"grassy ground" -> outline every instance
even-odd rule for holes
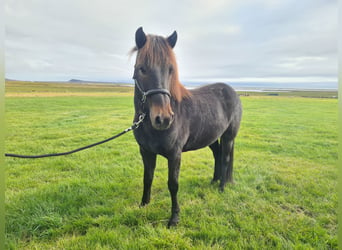
[[[142,191],[142,180],[143,170],[138,148],[131,133],[103,145],[66,157],[31,160],[7,158],[6,220],[6,245],[8,249],[214,249],[337,249],[337,99],[274,97],[242,97],[244,112],[241,130],[236,142],[235,178],[236,184],[227,186],[225,193],[219,193],[217,185],[210,185],[213,169],[213,160],[209,148],[183,154],[180,181],[179,201],[181,208],[181,222],[177,228],[167,229],[166,225],[170,212],[170,198],[167,188],[167,166],[165,158],[159,158],[152,190],[152,201],[147,207],[139,208]],[[78,90],[78,96],[54,96],[50,94],[41,94],[36,97],[24,97],[9,95],[19,91],[9,91],[6,100],[6,113],[7,127],[6,152],[37,154],[64,151],[105,139],[131,125],[133,114],[132,96],[129,91],[124,95],[112,89],[109,96],[97,96],[87,90]],[[48,86],[46,93],[50,93]]]

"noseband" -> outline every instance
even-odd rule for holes
[[[144,103],[146,102],[146,98],[149,96],[151,96],[157,94],[164,94],[169,96],[170,98],[171,96],[170,92],[166,89],[159,88],[155,89],[151,89],[147,91],[143,91],[139,83],[135,78],[135,84],[142,95],[142,97],[141,102]]]

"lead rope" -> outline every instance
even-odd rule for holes
[[[147,114],[143,113],[139,115],[138,121],[134,122],[131,127],[128,128],[121,132],[116,135],[104,140],[79,148],[69,151],[60,153],[56,153],[39,155],[23,155],[6,153],[5,156],[7,157],[26,158],[31,158],[29,159],[37,158],[54,157],[58,156],[62,156],[71,154],[90,148],[99,145],[117,138],[126,133],[133,130],[137,129],[143,121],[146,115]]]
[[[56,153],[39,155],[21,155],[17,154],[5,153],[6,158],[7,157],[26,158],[40,158],[51,157],[62,156],[71,154],[93,147],[99,145],[117,138],[126,133],[132,130],[136,130],[143,121],[146,115],[146,113],[141,113],[139,116],[138,121],[134,122],[132,126],[119,133],[116,135],[109,138],[96,143],[95,143],[79,148],[69,151],[60,153]],[[145,102],[147,97],[156,94],[164,94],[169,96],[170,97],[171,95],[169,91],[165,89],[151,89],[145,92],[141,87],[136,79],[133,80],[135,80],[135,84],[142,95],[141,103],[143,106]]]

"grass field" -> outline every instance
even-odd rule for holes
[[[235,161],[235,185],[228,185],[224,193],[219,193],[217,185],[210,185],[213,169],[213,158],[208,148],[183,154],[180,178],[179,200],[181,208],[181,221],[177,228],[167,229],[166,225],[170,212],[170,198],[167,186],[167,161],[159,156],[152,191],[152,201],[147,207],[139,208],[142,191],[143,168],[137,145],[131,133],[95,148],[64,157],[30,160],[6,158],[6,248],[11,249],[337,249],[337,100],[316,98],[249,96],[241,97],[244,109],[242,127],[236,140]],[[133,114],[132,92],[130,88],[108,89],[101,90],[101,86],[90,88],[56,90],[52,85],[45,86],[45,92],[41,88],[24,90],[19,86],[7,86],[6,117],[7,125],[6,152],[29,154],[36,154],[66,151],[107,138],[131,125]],[[56,91],[64,94],[55,96]]]

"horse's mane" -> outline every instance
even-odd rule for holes
[[[145,36],[147,39],[145,45],[139,50],[136,46],[131,50],[131,54],[137,51],[137,64],[146,64],[150,67],[153,67],[155,65],[172,65],[173,68],[170,88],[170,92],[173,98],[179,102],[180,102],[185,98],[190,97],[191,93],[180,83],[178,75],[178,69],[175,55],[172,49],[168,43],[166,39],[160,36],[150,35]]]

